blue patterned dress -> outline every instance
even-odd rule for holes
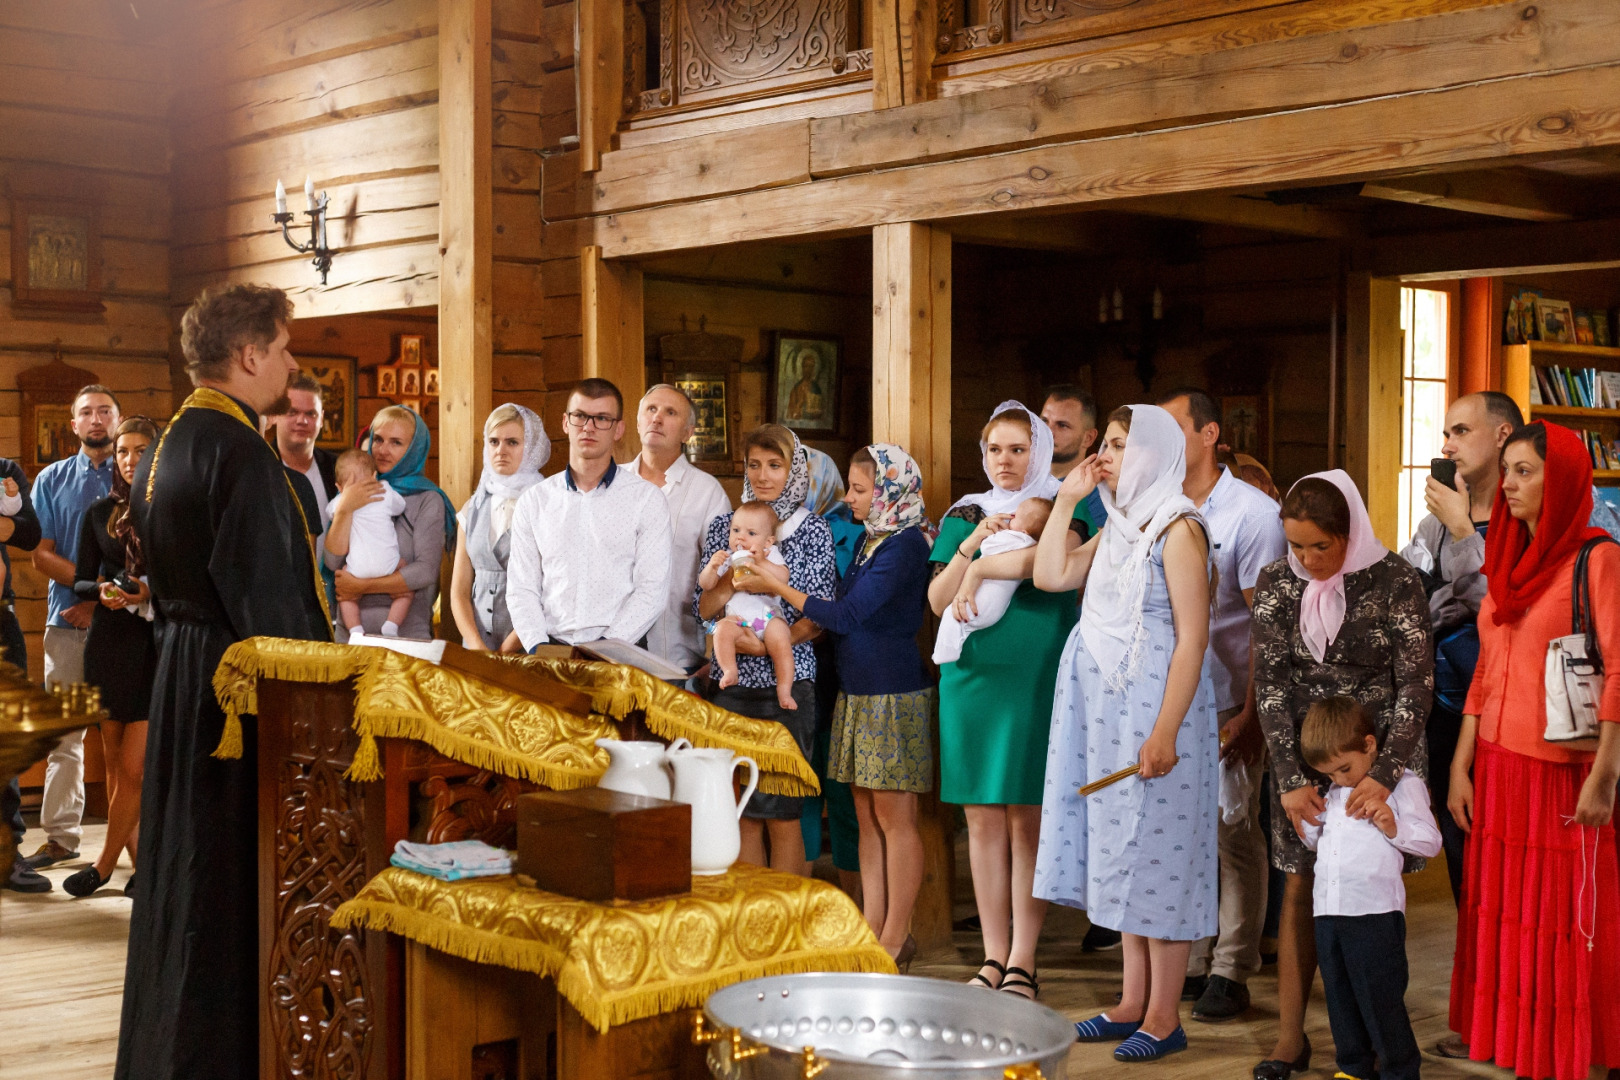
[[[1041,834],[1033,889],[1035,896],[1086,910],[1093,924],[1161,940],[1191,941],[1217,934],[1218,722],[1207,664],[1177,737],[1178,763],[1168,776],[1145,781],[1131,776],[1082,800],[1077,788],[1136,762],[1158,716],[1176,638],[1163,567],[1163,536],[1155,543],[1143,616],[1148,635],[1139,678],[1124,692],[1109,691],[1077,625],[1069,636],[1058,671],[1045,776]]]

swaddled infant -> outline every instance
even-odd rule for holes
[[[971,631],[993,625],[1004,615],[1021,580],[981,579],[974,594],[974,605],[978,612],[965,622],[957,621],[954,604],[941,617],[932,658],[937,665],[957,661]],[[1008,527],[987,537],[979,547],[980,556],[985,557],[1035,546],[1048,520],[1054,505],[1051,499],[1030,497],[1019,504]]]

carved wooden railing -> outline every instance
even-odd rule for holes
[[[871,50],[863,47],[864,20],[862,0],[625,0],[624,115],[629,119],[675,109],[820,89],[870,78]]]

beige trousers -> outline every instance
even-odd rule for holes
[[[85,805],[84,728],[64,736],[49,753],[43,788],[40,823],[46,837],[70,851],[77,851],[82,837],[82,822]],[[44,631],[44,684],[48,690],[59,683],[71,684],[83,681],[84,649],[88,631],[67,627],[47,626]]]
[[[1193,942],[1188,968],[1188,976],[1219,975],[1242,985],[1260,969],[1260,942],[1264,926],[1269,870],[1266,838],[1259,821],[1260,803],[1263,793],[1259,773],[1264,761],[1252,769],[1254,780],[1246,814],[1234,824],[1218,823],[1219,891],[1218,937]],[[1218,720],[1223,725],[1241,710],[1236,708],[1220,711]]]

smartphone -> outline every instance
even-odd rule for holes
[[[1430,473],[1433,478],[1450,489],[1456,490],[1456,461],[1441,457],[1431,459]]]

